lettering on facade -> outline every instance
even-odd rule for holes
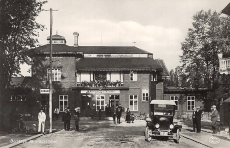
[[[116,93],[120,93],[120,90],[81,90],[82,95],[83,94],[85,93],[94,94],[107,94]]]

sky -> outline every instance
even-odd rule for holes
[[[163,59],[168,70],[174,69],[181,64],[179,56],[182,55],[181,44],[186,38],[189,28],[192,28],[192,17],[199,11],[203,10],[205,11],[210,10],[220,12],[225,8],[230,1],[228,0],[49,0],[44,6],[43,9],[48,10],[51,8],[58,11],[53,11],[53,35],[56,34],[66,37],[67,45],[73,46],[74,42],[73,32],[79,32],[79,37],[78,42],[80,46],[134,46],[152,53],[154,59]],[[47,44],[47,38],[50,34],[50,11],[42,11],[36,19],[38,23],[45,25],[46,29],[39,32],[39,44],[43,45]],[[22,68],[22,75],[27,76],[31,75],[27,72],[29,67],[25,65]]]

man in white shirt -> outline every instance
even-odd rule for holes
[[[44,133],[45,125],[46,115],[43,111],[43,109],[41,109],[38,115],[38,122],[39,120],[38,127],[38,132],[41,132],[41,128],[42,130],[43,135]]]

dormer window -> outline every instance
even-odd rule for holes
[[[66,44],[66,41],[64,37],[56,34],[57,35],[53,35],[52,38],[52,44]],[[50,44],[50,37],[47,37],[48,44]]]

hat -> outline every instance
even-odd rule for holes
[[[200,109],[200,107],[198,106],[195,108]]]
[[[67,109],[70,109],[70,107],[67,107]]]
[[[212,108],[216,108],[215,104],[214,106],[213,104]]]
[[[76,107],[75,110],[80,110],[80,107]]]

